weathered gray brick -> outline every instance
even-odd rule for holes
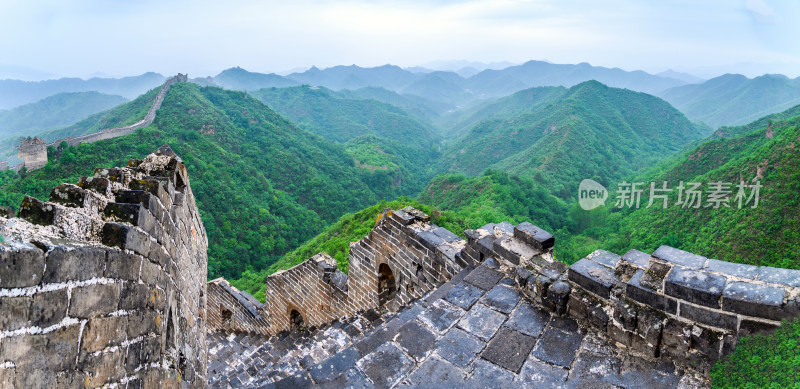
[[[0,287],[5,288],[27,287],[39,284],[41,281],[43,272],[45,265],[45,259],[44,252],[40,249],[29,243],[14,242],[10,245],[0,244]]]
[[[603,298],[608,298],[612,287],[616,279],[614,271],[607,267],[594,262],[588,259],[584,258],[572,265],[568,271],[568,276],[569,280],[578,284],[587,290]]]
[[[667,277],[665,281],[665,294],[698,304],[716,308],[720,308],[720,298],[726,283],[726,277],[680,266],[676,266]]]
[[[705,265],[707,258],[702,256],[667,246],[660,246],[652,255],[652,257],[658,258],[671,263],[694,269],[700,269]]]
[[[722,298],[722,308],[725,310],[746,315],[753,316],[775,320],[779,320],[785,316],[782,307],[786,290],[782,287],[744,282],[729,282],[724,290]]]

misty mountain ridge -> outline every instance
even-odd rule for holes
[[[122,96],[127,99],[133,99],[164,82],[167,78],[158,73],[149,72],[140,75],[120,78],[91,78],[87,80],[76,78],[63,78],[52,80],[38,81],[0,80],[0,109],[7,109],[38,101],[46,97],[65,92],[85,92],[94,91],[106,94]]]
[[[684,85],[669,89],[657,94],[683,112],[693,121],[701,121],[714,128],[722,126],[743,125],[769,114],[783,111],[800,103],[800,77],[793,79],[781,74],[766,74],[752,79],[740,74],[726,74],[698,84]]]

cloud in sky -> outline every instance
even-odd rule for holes
[[[316,0],[272,1],[243,0],[115,1],[96,0],[56,1],[3,0],[0,6],[0,69],[24,67],[63,76],[87,76],[97,72],[125,76],[152,70],[166,74],[188,72],[194,76],[213,75],[223,69],[236,65],[258,72],[280,71],[297,67],[347,65],[374,66],[389,63],[408,67],[439,59],[522,62],[536,58],[562,63],[587,63],[656,72],[668,69],[710,73],[745,72],[751,75],[779,71],[794,77],[800,75],[800,25],[791,18],[800,14],[800,1],[741,0],[641,2],[636,0],[586,1],[567,0],[381,1],[353,0],[338,1]]]

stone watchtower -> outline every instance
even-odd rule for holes
[[[46,165],[48,160],[47,155],[47,145],[45,141],[37,136],[33,138],[21,138],[18,150],[18,157],[23,160],[23,166],[29,170],[32,170],[40,168]]]

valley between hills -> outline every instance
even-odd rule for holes
[[[467,77],[447,71],[413,72],[390,65],[373,68],[342,66],[280,76],[231,68],[214,77],[192,79],[171,86],[152,124],[127,135],[88,144],[47,148],[48,164],[38,170],[0,171],[0,205],[16,209],[25,195],[46,198],[53,186],[91,175],[93,166],[121,166],[166,144],[181,156],[191,174],[192,186],[209,241],[208,279],[223,277],[263,302],[266,276],[324,252],[336,259],[338,268],[346,273],[349,245],[367,235],[381,211],[410,205],[431,215],[432,222],[457,233],[495,221],[530,222],[555,234],[555,258],[570,265],[599,248],[621,253],[633,248],[650,253],[663,244],[712,258],[744,264],[800,269],[800,82],[782,76],[766,75],[752,79],[731,74],[692,83],[678,79],[580,64],[562,65],[533,61],[501,70],[486,70]],[[16,82],[0,81],[0,95],[19,97],[2,101],[6,110],[0,112],[0,158],[15,163],[15,148],[21,137],[38,136],[48,142],[141,121],[165,77],[147,74],[119,80]],[[626,183],[642,183],[646,197],[651,182],[675,187],[685,182],[761,185],[758,206],[688,207],[616,207]],[[608,189],[606,205],[589,211],[579,207],[579,183],[588,178]]]

